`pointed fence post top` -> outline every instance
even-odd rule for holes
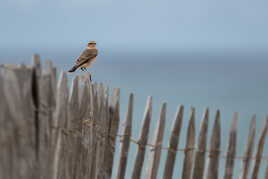
[[[208,127],[209,115],[209,110],[207,107],[204,112],[201,124],[201,127],[199,132],[198,143],[198,148],[204,148],[206,147],[206,143],[207,139],[206,139]]]
[[[60,73],[60,75],[57,87],[59,91],[64,90],[66,90],[67,82],[68,84],[67,73],[63,71]]]
[[[72,79],[71,90],[70,101],[71,103],[78,98],[78,84],[79,80],[78,76],[76,76]]]
[[[232,120],[230,132],[233,133],[233,132],[237,132],[238,118],[238,112],[234,112],[233,116],[233,120]]]
[[[211,136],[211,144],[212,146],[210,147],[215,148],[219,148],[220,146],[221,141],[220,140],[221,129],[220,124],[220,111],[218,110],[217,109],[215,119],[213,127],[213,130]]]
[[[35,66],[39,66],[40,68],[40,62],[41,64],[40,59],[40,55],[38,54],[33,54],[32,59],[34,67]]]
[[[251,178],[253,179],[257,179],[259,174],[259,172],[261,161],[262,156],[264,148],[265,140],[267,134],[268,126],[268,117],[265,117],[264,121],[263,122],[262,128],[260,132],[258,140],[257,149],[255,156],[254,165],[253,169],[252,176]]]
[[[110,102],[110,107],[117,108],[119,109],[120,103],[120,88],[113,88],[112,90],[112,94]]]
[[[162,149],[161,150],[163,138],[165,128],[166,114],[167,103],[165,101],[162,105],[160,116],[160,119],[158,120],[154,135],[152,141],[152,145],[151,150],[149,154],[149,158],[147,162],[146,175],[145,179],[156,179],[160,162],[161,153]]]
[[[140,143],[148,138],[149,132],[148,134],[149,130],[149,127],[151,122],[152,110],[152,98],[150,95],[147,99],[147,103],[145,108],[142,124],[142,129],[140,134],[139,141]]]
[[[209,108],[206,108],[204,113],[203,116],[203,120],[205,126],[205,123],[208,123],[209,115]]]
[[[128,154],[130,143],[131,134],[132,130],[132,126],[133,110],[134,96],[132,92],[129,97],[128,109],[127,111],[125,123],[124,125],[122,137],[120,147],[119,157],[119,161],[117,171],[117,179],[124,179],[125,177],[126,167],[128,158]]]
[[[126,116],[126,121],[124,125],[128,127],[130,127],[132,125],[133,113],[134,99],[134,95],[132,92],[129,97],[129,101],[128,108]]]

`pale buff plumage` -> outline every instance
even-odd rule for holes
[[[98,51],[96,47],[96,42],[94,41],[92,41],[88,43],[88,46],[79,57],[76,62],[76,63],[69,72],[74,72],[77,68],[81,68],[83,71],[87,69],[86,68],[92,65],[96,60],[97,54],[98,56]]]

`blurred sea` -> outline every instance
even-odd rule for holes
[[[234,111],[239,113],[237,155],[241,157],[248,132],[249,123],[253,114],[257,114],[257,138],[264,118],[268,113],[268,53],[229,53],[225,52],[215,53],[201,52],[169,53],[165,54],[155,53],[127,53],[121,54],[104,50],[95,63],[89,70],[92,74],[93,81],[102,82],[110,87],[121,87],[121,124],[120,129],[125,116],[129,93],[134,92],[134,105],[133,138],[138,138],[147,96],[153,96],[153,115],[152,124],[150,130],[150,138],[151,140],[156,122],[159,118],[161,105],[165,100],[167,103],[167,120],[164,141],[164,146],[168,146],[168,139],[170,135],[170,128],[174,115],[179,104],[185,105],[185,112],[182,131],[180,139],[179,148],[184,148],[186,133],[189,117],[189,111],[191,106],[196,107],[196,130],[199,130],[202,114],[206,106],[210,108],[210,117],[209,130],[210,133],[217,107],[221,110],[222,144],[222,152],[226,153],[229,129]],[[65,50],[54,52],[44,50],[40,52],[42,60],[50,58],[59,69],[68,70],[81,50]],[[33,51],[29,50],[20,54],[14,54],[7,51],[0,55],[0,63],[30,63],[31,54]],[[130,178],[137,146],[132,143],[130,150],[126,178]],[[183,152],[179,152],[177,156],[176,164],[174,172],[174,178],[180,178],[183,159]],[[162,152],[161,164],[158,177],[162,178],[166,154],[166,150]],[[235,160],[235,177],[236,179],[240,166],[240,160]],[[259,178],[263,178],[266,161],[262,160],[261,169]],[[223,175],[223,170],[225,163],[222,158],[220,165],[220,175]],[[267,136],[264,155],[268,156],[268,138]],[[74,74],[70,74],[70,83],[72,77],[82,71],[78,71]],[[115,167],[118,163],[115,159]],[[144,164],[146,167],[146,160]]]

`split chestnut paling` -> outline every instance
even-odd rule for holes
[[[115,172],[115,179],[121,179],[125,178],[130,142],[136,143],[137,149],[132,171],[129,178],[136,179],[141,178],[142,168],[145,167],[145,179],[152,179],[157,178],[161,154],[162,150],[167,150],[167,155],[165,159],[163,175],[158,177],[166,179],[174,178],[191,179],[218,179],[219,160],[225,160],[225,168],[223,172],[223,179],[233,179],[234,166],[240,164],[239,179],[257,179],[261,163],[266,165],[264,177],[268,179],[268,170],[267,157],[263,156],[264,144],[268,126],[268,116],[264,121],[257,140],[256,154],[253,153],[255,140],[256,116],[252,118],[243,156],[236,155],[238,113],[235,112],[229,135],[229,139],[226,153],[221,152],[221,136],[220,111],[217,109],[211,137],[209,142],[207,135],[209,110],[205,109],[200,130],[196,132],[195,121],[195,109],[192,107],[187,131],[186,142],[184,149],[178,148],[180,134],[184,111],[184,107],[179,105],[172,127],[168,147],[162,146],[166,117],[166,103],[163,104],[152,142],[148,142],[152,113],[152,98],[148,97],[142,125],[138,140],[131,138],[134,95],[130,94],[126,118],[123,126],[122,135],[118,134],[120,118],[120,88],[114,88],[110,97],[108,87],[103,85],[90,84],[88,72],[73,78],[70,93],[68,87],[67,76],[66,72],[61,73],[58,82],[56,76],[56,68],[52,66],[51,61],[47,61],[45,68],[41,71],[39,55],[33,55],[33,66],[17,65],[4,65],[0,77],[0,178],[19,179],[107,179],[113,177],[111,172]],[[182,155],[177,158],[183,161],[182,171],[178,171],[174,166],[177,154]],[[144,163],[146,148],[149,153],[147,163]],[[120,149],[116,148],[116,138],[120,138]],[[118,160],[118,166],[113,170],[114,160]],[[114,159],[114,153],[119,150],[118,158]],[[248,172],[252,163],[252,172]]]

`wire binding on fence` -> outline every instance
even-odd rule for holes
[[[162,143],[155,145],[148,143],[143,145],[137,140],[130,137],[129,140],[133,143],[137,144],[138,146],[143,148],[150,147],[152,148],[149,150],[155,150],[155,148],[161,148],[161,150],[166,150],[174,153],[179,152],[187,152],[191,151],[208,153],[210,156],[211,154],[214,156],[216,155],[211,153],[216,152],[217,152],[219,157],[219,158],[223,159],[230,158],[225,155],[221,155],[221,150],[212,150],[214,151],[209,150],[205,150],[203,151],[196,148],[183,148],[177,149],[175,150],[168,147],[162,146],[161,145]],[[114,140],[119,137],[120,138],[121,138],[127,135],[123,135],[120,134],[112,135],[105,132],[98,130],[101,128],[96,126],[98,125],[92,121],[94,120],[83,120],[82,122],[84,125],[85,123],[87,127],[97,127],[95,132],[97,133],[99,138],[105,138],[109,136],[109,137],[114,139]],[[67,130],[63,128],[52,126],[52,128],[60,130],[66,135],[68,135],[74,133],[74,130],[69,129]],[[247,159],[256,160],[256,157],[249,157],[238,156],[234,157],[230,157],[234,159],[241,160]],[[268,156],[262,156],[258,159],[267,160],[268,162]]]

